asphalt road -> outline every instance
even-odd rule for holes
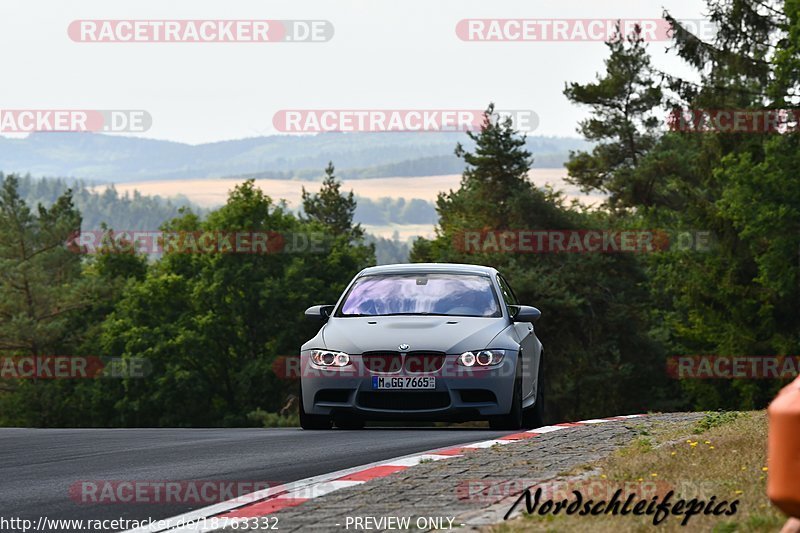
[[[24,429],[0,428],[0,448],[3,460],[0,464],[0,517],[37,520],[41,516],[53,519],[153,519],[166,518],[211,504],[181,503],[159,504],[147,502],[85,503],[81,495],[82,482],[161,481],[206,481],[239,482],[246,487],[249,482],[277,484],[436,448],[489,439],[507,433],[481,429],[441,428],[377,428],[358,431],[306,431],[292,429]]]

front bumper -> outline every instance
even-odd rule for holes
[[[516,363],[515,358],[506,356],[500,365],[491,367],[467,368],[456,363],[457,354],[446,355],[442,367],[437,371],[415,373],[406,371],[405,367],[396,372],[374,372],[368,369],[360,355],[351,355],[351,365],[342,369],[321,369],[311,364],[309,353],[304,351],[301,355],[301,388],[305,413],[316,415],[352,414],[371,420],[430,420],[453,421],[477,420],[508,413],[511,409]],[[402,376],[418,377],[431,376],[436,378],[436,389],[422,390],[373,390],[373,376],[397,377]]]

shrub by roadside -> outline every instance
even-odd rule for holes
[[[299,415],[295,412],[284,415],[278,413],[265,411],[259,408],[247,414],[247,419],[253,426],[266,428],[287,427],[299,427]]]

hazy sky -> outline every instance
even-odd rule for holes
[[[0,5],[0,41],[5,71],[0,109],[144,109],[152,116],[153,126],[141,136],[194,143],[273,134],[272,115],[282,109],[477,109],[493,100],[502,109],[533,109],[540,117],[539,135],[576,135],[575,126],[586,110],[572,107],[562,94],[565,81],[588,81],[600,70],[607,50],[602,42],[465,42],[456,37],[456,22],[466,18],[660,18],[663,7],[679,18],[703,18],[704,2],[695,0],[628,1],[550,0],[352,0],[114,0],[4,0]],[[83,43],[70,41],[66,28],[75,19],[323,19],[332,22],[336,35],[326,43]],[[657,42],[649,45],[658,65],[684,73],[681,62],[662,53],[667,43]]]

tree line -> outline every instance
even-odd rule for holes
[[[800,182],[796,176],[800,155],[796,127],[783,133],[671,131],[667,118],[686,109],[778,109],[792,107],[800,87],[800,4],[769,4],[744,0],[709,1],[710,18],[718,23],[719,33],[712,43],[701,42],[667,14],[675,29],[672,49],[695,70],[699,83],[657,70],[639,33],[609,41],[605,67],[593,82],[566,84],[564,96],[591,111],[579,129],[594,147],[572,153],[567,166],[570,181],[587,191],[604,192],[608,201],[598,210],[567,203],[559,193],[534,187],[526,177],[534,162],[524,140],[509,121],[492,120],[493,106],[488,107],[486,125],[454,149],[464,168],[460,188],[439,195],[437,237],[414,242],[412,261],[463,262],[493,265],[504,273],[522,301],[544,311],[536,330],[545,347],[549,419],[566,420],[647,410],[763,408],[782,384],[781,380],[675,380],[668,373],[668,360],[679,355],[768,356],[800,353]],[[262,231],[323,233],[331,244],[323,250],[271,255],[168,253],[155,262],[134,254],[80,256],[62,246],[67,236],[83,225],[71,191],[35,208],[23,199],[18,176],[4,176],[0,193],[0,355],[99,355],[127,360],[144,357],[149,363],[147,379],[0,380],[0,425],[59,426],[229,426],[275,422],[297,385],[282,377],[278,362],[313,334],[301,316],[308,304],[334,302],[356,271],[375,262],[375,251],[353,219],[357,199],[342,191],[331,164],[319,191],[303,193],[303,215],[294,214],[246,181],[231,192],[225,206],[202,215],[184,208],[161,227],[168,231]],[[462,247],[464,231],[543,230],[657,230],[706,231],[715,235],[712,250],[671,248],[652,253],[500,253]]]
[[[440,218],[438,238],[417,241],[411,255],[414,260],[477,261],[503,269],[524,302],[540,306],[545,314],[538,327],[547,352],[547,372],[558,417],[579,417],[647,409],[751,409],[765,406],[786,379],[671,379],[668,364],[676,356],[796,356],[800,351],[800,200],[798,124],[790,121],[783,129],[709,128],[707,123],[676,129],[670,119],[724,110],[760,114],[794,108],[800,86],[800,3],[768,3],[745,0],[708,1],[709,18],[719,27],[716,39],[705,43],[682,27],[668,12],[664,15],[674,28],[671,48],[696,72],[698,83],[655,68],[639,31],[609,41],[605,68],[592,83],[568,83],[563,92],[571,102],[589,108],[590,116],[579,125],[579,131],[596,145],[589,151],[573,152],[567,165],[569,181],[587,191],[600,191],[609,197],[602,209],[591,211],[569,208],[558,194],[533,188],[524,178],[531,163],[522,139],[505,123],[490,124],[480,135],[473,135],[475,150],[457,149],[467,166],[460,189],[440,195],[437,205]],[[465,254],[451,244],[465,229],[666,229],[672,232],[711,232],[715,244],[710,251],[675,248],[652,254]]]
[[[297,216],[267,196],[249,180],[233,189],[226,204],[202,217],[188,209],[160,227],[166,232],[259,231],[287,234],[324,234],[326,247],[271,254],[202,254],[168,253],[155,262],[134,253],[112,253],[82,256],[64,245],[81,226],[81,217],[69,189],[49,207],[30,208],[20,196],[18,177],[4,176],[0,197],[0,352],[3,357],[71,355],[126,360],[147,359],[148,374],[144,378],[133,375],[110,379],[3,379],[0,392],[0,425],[45,426],[168,426],[183,427],[251,424],[263,412],[278,412],[297,385],[276,370],[276,360],[297,352],[300,340],[313,335],[301,314],[310,302],[334,301],[355,272],[374,263],[374,248],[364,243],[362,230],[351,222],[356,201],[342,193],[332,171],[319,192],[304,197],[305,216]]]

